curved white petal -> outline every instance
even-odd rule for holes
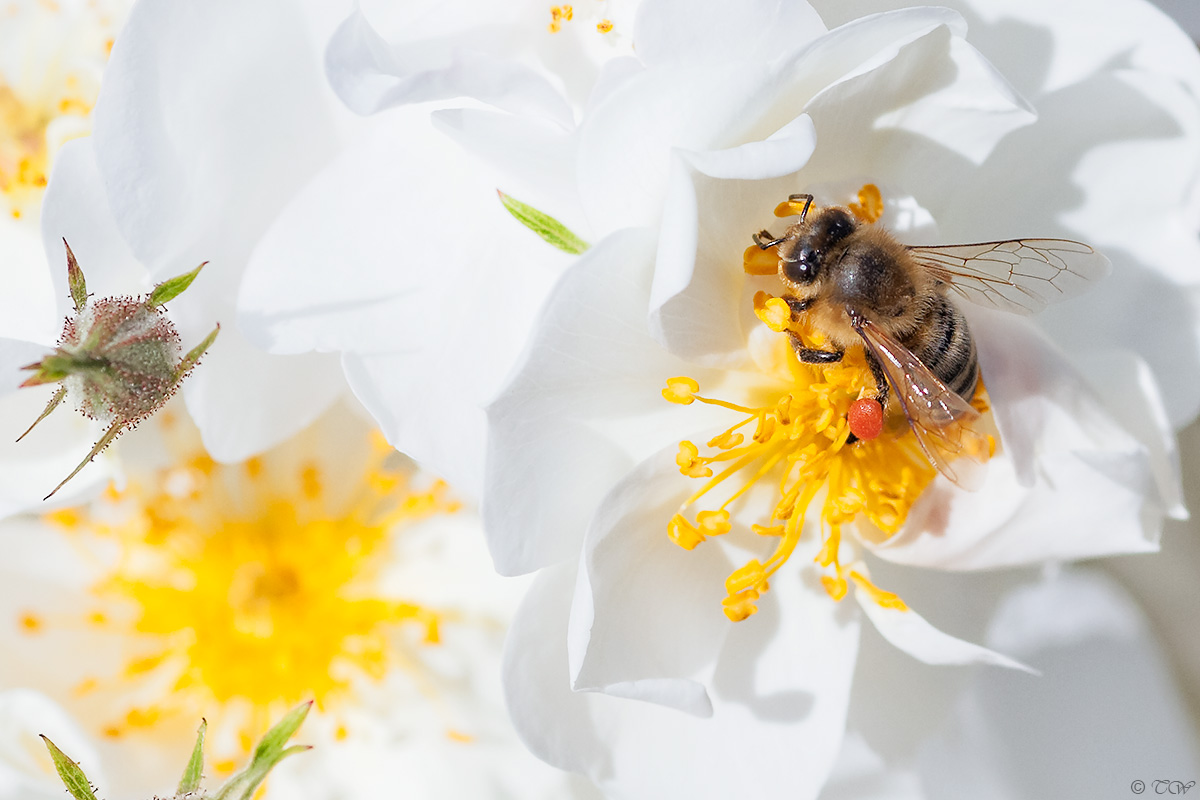
[[[703,382],[709,375],[661,350],[644,327],[654,243],[647,231],[634,229],[611,235],[591,248],[565,273],[548,300],[510,384],[488,409],[489,437],[485,476],[483,513],[496,568],[503,574],[521,573],[576,555],[592,512],[606,492],[642,458],[706,425],[710,413],[705,409],[682,415],[660,396],[667,378],[688,373]]]
[[[326,56],[326,69],[330,82],[345,104],[361,115],[371,114],[398,105],[468,96],[511,112],[546,117],[569,129],[573,124],[571,107],[542,73],[513,59],[504,51],[520,38],[521,23],[541,33],[541,27],[530,18],[531,8],[519,9],[517,23],[480,25],[469,14],[462,20],[463,28],[452,36],[388,44],[358,8],[347,18],[330,40]],[[439,8],[438,15],[453,13]]]
[[[42,239],[54,289],[58,325],[72,309],[67,281],[64,239],[69,243],[84,274],[90,295],[96,297],[137,294],[151,288],[146,269],[138,263],[116,227],[97,165],[91,137],[67,142],[57,155],[55,168],[43,199],[41,222]]]
[[[309,175],[332,155],[336,146],[331,94],[324,86],[319,53],[299,4],[277,0],[248,5],[227,0],[191,5],[153,0],[136,4],[111,55],[95,110],[95,152],[115,219],[132,252],[159,279],[183,272],[205,259],[241,267],[259,233]]]
[[[779,2],[775,0],[755,0],[734,6],[715,0],[668,0],[664,2],[644,2],[639,7],[634,30],[634,45],[640,60],[651,66],[757,60],[768,61],[792,50],[825,33],[826,28],[817,14],[807,2]]]
[[[595,690],[662,703],[699,716],[710,716],[713,708],[703,684],[711,672],[714,659],[733,627],[721,611],[725,579],[734,569],[718,541],[687,552],[668,539],[666,523],[695,488],[691,480],[680,475],[674,460],[677,447],[668,447],[634,469],[604,497],[590,527],[577,582],[568,635],[568,650],[573,688]]]
[[[1147,797],[1154,792],[1154,780],[1189,782],[1199,769],[1194,721],[1185,714],[1185,702],[1145,620],[1129,598],[1093,572],[1073,571],[1022,587],[1010,595],[997,614],[986,643],[1012,653],[1041,671],[1040,679],[992,670],[978,672],[942,734],[924,746],[919,765],[930,796],[989,796],[978,789],[1002,790],[1003,796],[1105,796],[1117,792],[1130,794],[1134,780],[1141,780]]]
[[[534,753],[551,763],[590,775],[611,798],[755,794],[814,799],[831,767],[840,742],[858,632],[857,620],[829,613],[834,607],[822,591],[783,578],[771,590],[780,594],[750,620],[735,626],[721,654],[712,680],[713,716],[704,719],[653,704],[589,692],[570,692],[565,641],[568,599],[573,591],[571,567],[563,565],[542,572],[522,605],[506,645],[504,673],[507,697],[516,728]],[[788,608],[806,607],[806,595],[820,600],[824,615],[807,615],[791,624]],[[664,769],[667,764],[688,764],[687,770]]]
[[[855,598],[865,614],[884,638],[897,647],[915,658],[928,664],[947,665],[987,664],[1032,672],[1030,668],[1008,657],[984,647],[963,640],[940,631],[910,608],[900,609],[885,607],[876,602],[865,591],[855,590]]]

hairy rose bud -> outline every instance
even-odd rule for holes
[[[166,315],[163,304],[184,292],[204,266],[164,282],[142,297],[107,297],[89,303],[84,275],[65,240],[68,265],[68,283],[76,314],[67,318],[56,350],[40,361],[23,367],[35,373],[21,385],[30,386],[56,382],[63,384],[22,439],[69,394],[83,415],[107,423],[109,428],[81,464],[51,494],[57,491],[121,433],[149,416],[164,405],[217,336],[219,325],[195,348],[181,357],[180,337],[174,324]]]

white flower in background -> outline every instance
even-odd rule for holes
[[[38,391],[10,394],[20,381],[16,368],[42,357],[58,336],[67,307],[64,257],[61,241],[49,255],[43,252],[40,226],[42,202],[49,175],[63,143],[90,132],[92,109],[113,40],[130,4],[123,0],[47,2],[23,0],[6,4],[0,12],[0,252],[0,395],[0,417],[4,428],[0,446],[0,517],[36,502],[87,453],[102,431],[80,419],[58,419],[37,435],[39,453],[20,455],[10,446],[20,433],[18,420],[44,405],[53,393]],[[107,470],[105,460],[89,474],[98,477]],[[87,492],[87,476],[70,493]]]
[[[0,246],[6,256],[0,270],[5,290],[0,295],[0,336],[33,340],[57,335],[55,302],[39,234],[40,205],[56,154],[63,142],[90,132],[90,115],[113,40],[130,4],[125,0],[45,2],[17,0],[0,9]]]
[[[551,566],[523,606],[509,648],[507,686],[516,720],[536,753],[557,764],[589,774],[618,796],[746,791],[814,796],[838,754],[858,647],[860,613],[900,648],[930,663],[1002,662],[995,653],[940,633],[888,592],[886,562],[964,571],[1154,549],[1163,517],[1182,514],[1172,429],[1196,413],[1196,128],[1200,58],[1167,19],[1140,3],[1116,3],[1104,20],[1078,27],[1084,8],[971,2],[961,11],[908,7],[871,17],[872,4],[819,6],[831,32],[804,5],[659,3],[642,4],[633,34],[635,58],[614,58],[598,71],[578,125],[563,126],[481,91],[472,96],[499,107],[436,111],[435,122],[489,166],[484,179],[562,220],[593,246],[558,282],[509,389],[491,406],[484,511],[493,558],[505,574]],[[776,539],[769,510],[788,503],[766,471],[724,517],[686,520],[723,538],[686,553],[668,539],[668,525],[700,485],[680,475],[680,441],[707,441],[788,393],[775,379],[782,345],[753,315],[752,296],[773,281],[744,276],[741,261],[751,233],[769,225],[771,209],[791,192],[812,191],[825,203],[848,202],[867,181],[881,186],[886,225],[911,244],[1054,236],[1091,242],[1112,258],[1114,276],[1088,296],[1027,320],[967,308],[1001,442],[980,492],[965,493],[939,478],[923,489],[902,474],[893,483],[908,494],[855,534],[819,484],[811,490],[810,526],[784,532],[778,557],[751,526]],[[480,191],[459,197],[462,218],[446,219],[455,198],[434,189],[425,205],[380,202],[380,187],[420,173],[419,159],[390,141],[373,150],[374,175],[348,160],[284,212],[255,255],[241,298],[244,321],[266,345],[282,352],[342,349],[352,385],[396,443],[444,474],[478,475],[477,413],[509,363],[505,335],[524,328],[537,265],[550,274],[565,261],[558,252],[510,249]],[[340,308],[294,279],[297,269],[323,274],[322,254],[355,224],[368,243],[357,262],[338,262]],[[767,588],[756,573],[759,614],[734,626],[720,612],[727,577],[754,562],[777,568]],[[353,41],[334,39],[328,61],[333,82],[351,102],[366,88],[394,85],[394,72],[339,74],[355,57]],[[669,406],[660,394],[669,378],[695,378],[705,395],[743,408]],[[388,280],[387,314],[373,315],[367,292]],[[923,605],[955,629],[944,597]],[[858,606],[833,602],[850,588]]]
[[[521,588],[492,574],[474,515],[460,509],[443,483],[424,477],[355,414],[340,408],[288,442],[244,463],[219,465],[205,452],[193,427],[177,406],[128,436],[120,445],[125,476],[90,506],[61,509],[42,519],[15,517],[0,526],[5,553],[2,686],[35,690],[68,710],[92,741],[110,777],[104,789],[119,794],[162,792],[178,779],[175,753],[185,749],[199,717],[208,719],[208,774],[220,779],[241,762],[273,718],[305,698],[316,701],[304,738],[315,750],[272,776],[268,797],[370,796],[402,785],[419,797],[561,797],[572,781],[525,753],[504,715],[497,672],[501,641]]]

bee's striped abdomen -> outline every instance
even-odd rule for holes
[[[931,305],[922,322],[905,343],[913,353],[940,380],[950,389],[969,402],[974,394],[979,375],[976,349],[965,318],[949,299],[939,294]]]

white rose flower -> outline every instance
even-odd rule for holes
[[[269,796],[308,798],[369,796],[401,786],[422,797],[563,797],[588,787],[527,755],[503,713],[499,677],[500,641],[523,587],[493,575],[474,515],[461,509],[444,484],[423,476],[355,414],[341,408],[283,445],[243,463],[221,465],[212,460],[178,405],[122,442],[123,480],[90,506],[61,509],[40,520],[19,516],[0,525],[6,554],[4,659],[0,685],[34,691],[68,709],[95,747],[77,748],[53,736],[56,717],[43,711],[24,713],[21,731],[45,718],[46,732],[91,773],[98,757],[111,777],[103,789],[125,797],[169,790],[199,718],[208,719],[207,774],[219,779],[244,762],[255,741],[282,712],[308,698],[316,701],[302,738],[315,749],[272,775]],[[19,783],[0,783],[0,797],[24,798]],[[13,742],[32,755],[27,734],[12,733]],[[14,752],[0,766],[16,768]]]
[[[40,358],[59,335],[66,306],[65,259],[60,242],[50,256],[51,270],[43,253],[40,222],[45,187],[62,143],[89,133],[102,71],[129,4],[123,0],[44,2],[21,0],[5,6],[0,33],[0,250],[4,255],[0,270],[0,415],[4,430],[0,442],[0,518],[37,502],[82,459],[102,432],[83,420],[59,418],[47,423],[36,437],[36,452],[11,447],[13,441],[38,414],[52,393],[35,390],[12,394],[20,380],[15,369]],[[85,492],[88,479],[102,480],[107,466],[103,460],[63,496],[68,497]],[[61,275],[57,284],[51,277],[56,271]]]
[[[863,614],[893,644],[928,663],[1013,663],[994,652],[942,633],[872,581],[866,563],[976,570],[1154,549],[1163,518],[1183,514],[1172,430],[1197,412],[1195,149],[1200,58],[1169,21],[1141,3],[1121,3],[1086,29],[1074,26],[1083,9],[979,2],[948,9],[818,6],[831,30],[801,8],[643,3],[633,35],[635,59],[614,59],[601,67],[578,124],[554,127],[538,116],[472,107],[435,113],[436,122],[494,170],[482,177],[560,219],[593,245],[554,287],[516,376],[490,410],[483,511],[494,560],[503,574],[549,567],[524,604],[509,646],[507,681],[513,713],[534,751],[553,763],[587,773],[618,796],[746,792],[815,796],[839,751]],[[797,393],[826,393],[820,378],[793,378],[784,344],[752,315],[752,296],[773,283],[742,274],[742,253],[779,199],[809,190],[823,203],[846,203],[865,182],[881,186],[885,225],[911,244],[1039,236],[1089,241],[1112,259],[1114,275],[1086,298],[1062,304],[1031,320],[967,308],[1000,442],[980,492],[963,492],[900,449],[865,466],[866,496],[845,479],[849,465],[779,483],[766,467],[789,447],[834,447],[816,401],[800,409]],[[257,255],[242,298],[243,318],[278,350],[342,349],[356,390],[396,443],[444,474],[478,475],[477,411],[510,358],[506,337],[523,329],[537,264],[553,273],[563,257],[514,249],[478,189],[461,199],[470,223],[447,217],[448,199],[435,195],[425,207],[357,203],[323,234],[313,222],[336,212],[314,195],[286,211]],[[264,300],[302,256],[351,224],[351,214],[374,236],[411,256],[418,275],[389,275],[388,313],[349,328],[346,309],[368,311],[365,293],[394,262],[390,250],[346,271],[348,308],[321,309],[314,293],[292,290],[284,303]],[[769,437],[741,480],[705,495],[678,468],[702,473],[713,453],[734,452],[739,421],[809,419],[813,427],[789,444]],[[668,380],[686,378],[734,408],[667,405],[660,396]],[[419,172],[418,159],[391,147],[380,173],[392,182]],[[380,175],[338,183],[373,201]],[[734,617],[762,609],[736,626],[719,613],[724,596]],[[385,217],[413,238],[381,237]],[[667,390],[681,400],[697,391],[683,379]],[[713,442],[702,455],[684,446],[698,434]],[[724,537],[686,554],[667,538],[684,544]],[[330,70],[353,58],[334,48]],[[517,303],[492,288],[517,286]],[[810,524],[792,523],[807,504]],[[833,602],[853,590],[856,606]]]

